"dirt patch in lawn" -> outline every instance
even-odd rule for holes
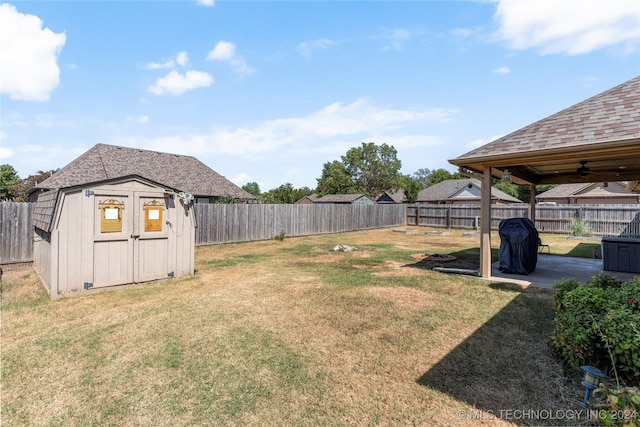
[[[427,309],[433,306],[434,302],[437,298],[427,292],[412,288],[402,287],[372,287],[367,289],[367,291],[375,296],[392,302],[403,308],[419,310]]]

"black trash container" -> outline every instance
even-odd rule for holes
[[[499,270],[505,273],[516,274],[528,274],[534,272],[536,267],[539,241],[539,234],[531,220],[524,218],[509,218],[501,221],[498,229],[501,240],[499,255]]]

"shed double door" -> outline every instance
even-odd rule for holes
[[[106,192],[94,191],[94,236],[92,244],[92,270],[93,281],[89,286],[94,288],[141,282],[165,278],[170,274],[169,257],[170,236],[167,223],[169,199],[164,197],[164,193],[139,191],[112,191]]]

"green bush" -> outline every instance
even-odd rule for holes
[[[556,284],[557,291],[554,296],[555,308],[555,331],[551,338],[551,343],[557,354],[571,366],[577,369],[582,365],[591,365],[599,367],[606,372],[615,374],[614,368],[622,379],[637,382],[640,374],[640,277],[636,277],[632,282],[623,283],[601,273],[583,286],[572,280],[564,280]]]
[[[577,220],[572,220],[570,224],[571,231],[571,235],[576,236],[588,236],[591,234],[588,226],[586,222],[582,220],[579,220],[575,219]]]

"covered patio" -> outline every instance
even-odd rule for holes
[[[640,75],[615,87],[449,161],[464,174],[478,176],[482,183],[480,251],[480,275],[484,278],[498,277],[497,266],[493,272],[491,260],[491,204],[490,195],[492,179],[510,179],[514,184],[530,186],[531,192],[531,219],[535,224],[535,185],[550,184],[626,181],[631,189],[639,189],[636,181],[640,181]],[[546,275],[545,258],[551,257],[541,256],[540,264],[532,274],[518,278],[535,280],[537,276]],[[560,265],[557,278],[565,277],[560,273],[578,274],[576,270],[565,265]],[[598,271],[602,270],[602,260],[589,260],[600,265]]]
[[[540,255],[538,259],[535,271],[529,275],[508,274],[501,272],[498,268],[498,262],[493,263],[491,267],[491,275],[490,279],[495,282],[513,283],[523,286],[531,286],[541,288],[552,289],[554,284],[560,280],[566,278],[572,278],[584,283],[602,271],[603,264],[601,259],[582,258],[551,255]],[[632,280],[637,274],[633,273],[619,272],[607,271],[606,274],[624,282]]]

